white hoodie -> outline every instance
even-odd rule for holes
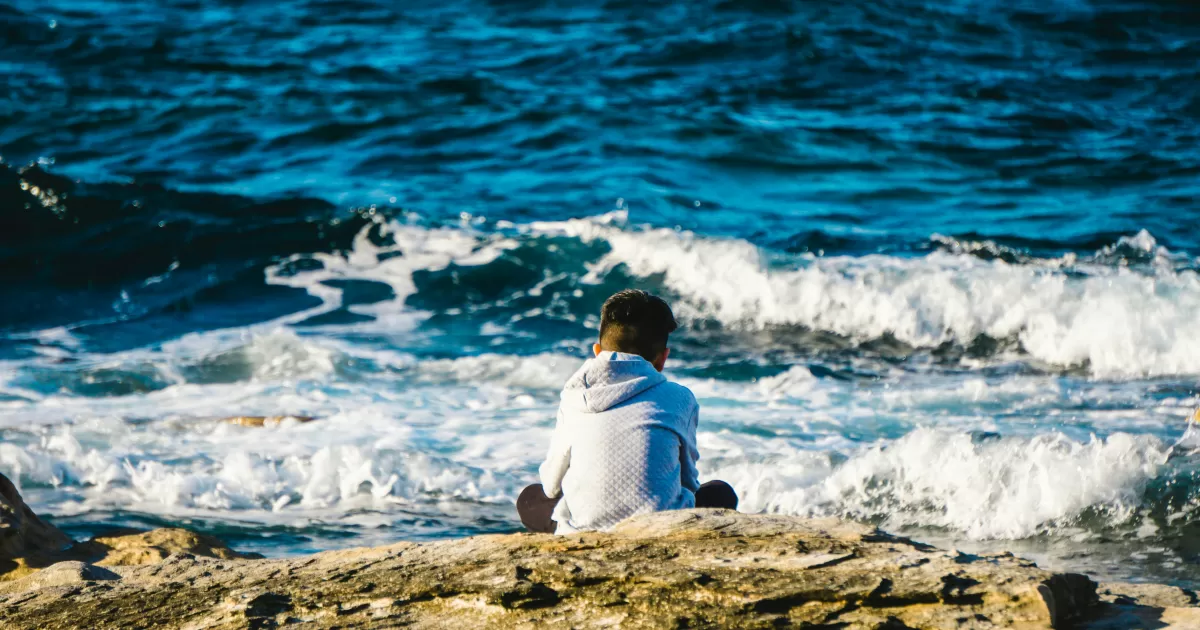
[[[544,492],[550,499],[563,495],[554,512],[558,535],[583,530],[604,530],[629,517],[645,513],[694,507],[694,494],[699,485],[696,463],[699,456],[696,444],[698,404],[690,390],[668,380],[643,358],[632,354],[604,351],[581,367],[565,384],[549,452],[539,471]]]

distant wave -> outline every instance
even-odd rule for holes
[[[437,296],[441,305],[492,314],[504,323],[533,315],[549,316],[548,305],[559,304],[565,316],[585,318],[594,306],[583,302],[581,291],[612,283],[640,283],[675,296],[678,313],[700,329],[712,321],[728,330],[772,330],[784,336],[788,327],[834,334],[853,347],[888,338],[914,349],[936,350],[947,347],[1013,353],[1052,367],[1084,369],[1101,378],[1200,373],[1200,332],[1193,323],[1200,309],[1200,278],[1187,259],[1160,247],[1147,232],[1123,238],[1091,255],[1005,261],[1002,255],[981,260],[975,245],[934,237],[944,248],[924,256],[797,256],[766,250],[742,240],[705,237],[684,231],[630,225],[623,212],[578,220],[431,228],[395,222],[380,229],[391,244],[380,246],[360,237],[345,255],[322,254],[309,258],[313,268],[273,280],[328,296],[329,280],[361,279],[386,284],[397,297],[393,302],[365,308],[361,313],[420,306],[422,283],[432,291],[437,274],[454,273],[456,284]],[[504,276],[503,289],[482,300],[484,286],[463,285],[474,277],[489,283]],[[524,299],[535,309],[512,313],[504,307]]]
[[[276,259],[299,252],[334,251],[347,247],[368,222],[365,211],[340,211],[324,201],[303,198],[261,202],[230,195],[180,192],[154,185],[77,183],[34,166],[15,168],[0,163],[0,297],[8,306],[0,312],[0,330],[77,324],[84,321],[128,318],[147,313],[185,313],[197,305],[245,287],[262,287],[262,267]]]
[[[281,300],[265,318],[305,325],[394,326],[427,311],[454,312],[507,327],[523,320],[566,322],[584,332],[605,294],[630,283],[670,294],[698,341],[715,325],[734,337],[749,330],[805,344],[806,334],[832,335],[821,343],[868,352],[881,341],[897,352],[927,351],[954,358],[1021,357],[1049,369],[1081,369],[1108,378],[1200,373],[1200,329],[1193,324],[1200,309],[1200,277],[1194,257],[1162,247],[1148,231],[1121,236],[1089,253],[1048,244],[936,235],[890,254],[862,253],[848,237],[840,253],[837,240],[809,234],[800,249],[634,224],[624,210],[584,219],[516,223],[471,218],[439,224],[395,212],[341,211],[315,200],[259,203],[240,198],[116,184],[81,186],[33,167],[19,171],[0,167],[0,193],[29,207],[23,212],[0,212],[0,274],[7,278],[10,326],[22,326],[22,303],[44,328],[87,320],[86,313],[37,310],[35,294],[45,286],[94,292],[107,286],[113,296],[94,309],[120,319],[183,312],[240,284],[245,296],[285,287],[309,293],[311,302]]]
[[[20,279],[23,274],[37,274],[43,280],[66,286],[119,283],[130,280],[144,280],[165,272],[174,263],[186,269],[225,261],[243,264],[306,251],[332,251],[345,247],[368,221],[356,211],[339,211],[327,202],[306,197],[263,202],[231,195],[181,192],[155,185],[77,183],[35,165],[19,168],[0,163],[0,270],[11,279]]]

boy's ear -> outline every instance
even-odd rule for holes
[[[598,343],[594,343],[592,347],[593,353],[594,356],[598,356],[602,350],[600,344]]]
[[[665,348],[656,358],[652,363],[652,364],[658,372],[662,372],[665,366],[666,361],[670,353],[670,348]]]

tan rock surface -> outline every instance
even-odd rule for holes
[[[215,538],[180,529],[161,529],[148,532],[129,531],[104,536],[82,543],[75,543],[57,528],[37,517],[25,503],[10,480],[0,474],[0,581],[18,580],[53,565],[60,570],[67,560],[99,566],[115,566],[160,563],[172,554],[181,553],[225,559],[257,557],[234,552]],[[40,584],[51,578],[43,577],[41,581],[28,582]]]
[[[303,424],[314,421],[315,418],[307,416],[236,416],[221,419],[224,423],[247,427],[275,427],[290,421]]]
[[[1122,604],[1100,604],[1094,583],[1082,576],[1047,572],[1011,555],[971,556],[947,552],[846,522],[699,510],[656,514],[630,519],[611,533],[561,537],[525,534],[483,536],[443,542],[340,551],[287,560],[226,560],[175,554],[158,564],[110,568],[120,579],[90,578],[80,566],[56,569],[55,580],[38,582],[35,576],[0,585],[0,626],[15,628],[236,628],[289,626],[314,628],[351,627],[477,628],[600,627],[663,628],[695,627],[956,628],[1048,628],[1123,618],[1141,623],[1195,611],[1175,606],[1151,608],[1129,601]]]
[[[1200,630],[1200,600],[1194,592],[1174,586],[1151,584],[1105,583],[1098,590],[1101,600],[1111,605],[1106,607],[1107,614],[1089,624],[1088,630],[1121,630],[1136,629],[1177,630]]]
[[[331,552],[300,558],[268,560],[240,559],[213,539],[174,529],[104,538],[74,548],[91,563],[72,559],[0,584],[0,628],[177,628],[181,629],[294,627],[301,628],[608,628],[774,628],[779,627],[899,630],[904,628],[1023,629],[1070,627],[1097,630],[1137,628],[1200,628],[1200,612],[1190,591],[1158,585],[1096,584],[1084,576],[1052,573],[1011,555],[976,556],[944,551],[853,523],[713,510],[694,510],[647,515],[625,521],[612,532],[562,536],[522,534],[482,536],[439,542]]]
[[[184,553],[200,556],[224,559],[245,558],[249,556],[233,551],[216,538],[182,529],[165,528],[144,532],[134,532],[117,535],[99,536],[87,542],[78,544],[70,551],[73,557],[90,559],[98,566],[124,566],[160,563],[173,554]]]

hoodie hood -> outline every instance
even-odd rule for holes
[[[606,351],[587,361],[568,381],[561,394],[561,400],[564,407],[571,410],[592,413],[604,412],[666,381],[666,377],[657,371],[652,364],[640,356],[626,353]]]

